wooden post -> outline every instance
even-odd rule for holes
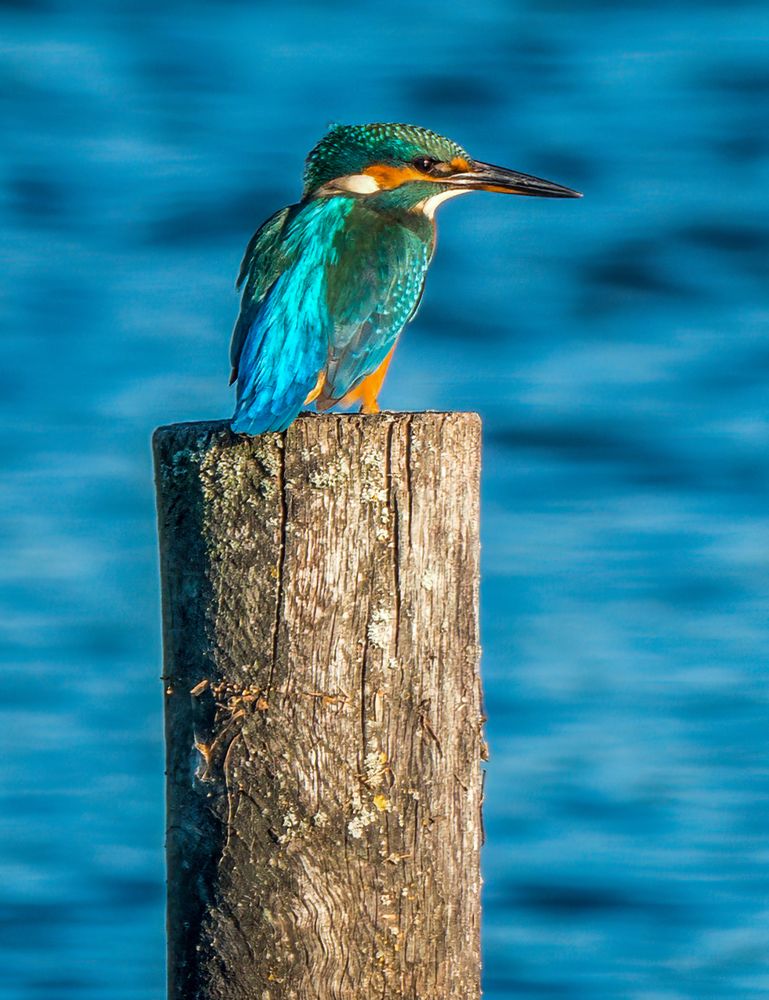
[[[158,429],[154,435],[162,576],[167,741],[169,997],[173,1000],[390,1000],[470,1000],[480,995],[479,959],[482,715],[478,662],[478,535],[480,422],[475,414],[302,415],[285,433],[251,438],[234,435],[224,422],[180,424]]]

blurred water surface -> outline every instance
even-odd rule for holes
[[[486,997],[674,999],[769,997],[769,786],[766,677],[769,546],[767,212],[769,177],[769,9],[765,3],[477,2],[451,6],[247,3],[4,2],[0,43],[2,278],[0,360],[0,543],[0,719],[4,740],[0,778],[1,997],[11,1000],[156,1000],[163,993],[163,825],[159,615],[149,434],[159,422],[229,415],[227,344],[237,305],[233,282],[244,245],[264,215],[298,197],[303,156],[331,121],[405,120],[446,132],[480,157],[582,188],[582,203],[475,196],[441,209],[440,244],[419,317],[402,340],[382,401],[392,408],[479,408],[485,420],[483,559],[484,667],[492,758],[488,773],[485,921]]]

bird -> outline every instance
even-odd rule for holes
[[[400,333],[417,312],[436,241],[435,213],[440,204],[474,190],[553,198],[579,198],[581,193],[553,182],[474,159],[457,143],[426,128],[396,123],[333,125],[306,157],[302,199],[270,216],[248,243],[235,286],[243,292],[230,346],[231,383],[236,382],[236,404],[231,426],[236,433],[254,435],[285,430],[304,408],[314,403],[318,411],[358,404],[362,414],[379,413],[378,397]]]

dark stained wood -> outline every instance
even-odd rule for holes
[[[184,424],[161,428],[154,434],[162,573],[167,742],[169,995],[174,1000],[358,1000],[370,998],[471,999],[480,995],[479,976],[482,713],[479,675],[478,606],[480,420],[472,414],[303,415],[285,433],[249,438],[233,435],[225,422]]]

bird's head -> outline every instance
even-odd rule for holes
[[[441,202],[457,195],[475,190],[554,198],[582,197],[579,192],[543,179],[472,159],[464,149],[451,140],[426,129],[411,125],[374,123],[365,125],[335,125],[310,153],[306,161],[304,197],[340,195],[374,196],[390,190],[403,207],[421,210],[431,217]]]

